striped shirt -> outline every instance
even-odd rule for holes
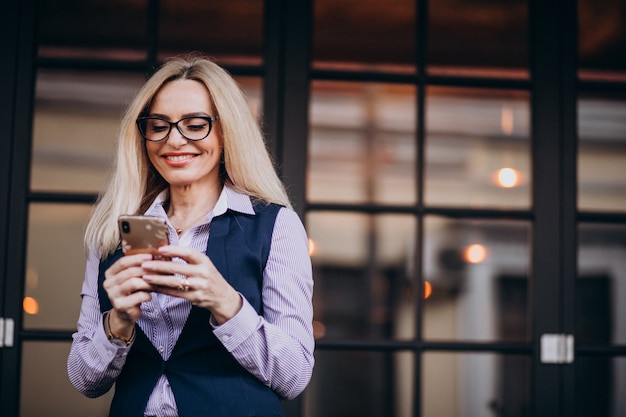
[[[220,326],[211,321],[215,336],[242,366],[285,399],[293,398],[302,392],[310,380],[314,361],[314,342],[312,332],[312,297],[313,283],[307,236],[301,221],[295,212],[282,207],[277,216],[271,240],[271,246],[263,277],[262,294],[264,315],[260,317],[244,297],[242,309],[231,319]],[[73,385],[87,397],[97,397],[107,392],[120,374],[130,347],[118,347],[110,342],[104,332],[98,297],[98,275],[99,257],[90,252],[87,257],[85,277],[81,293],[82,301],[79,319],[68,359],[68,375]],[[165,360],[169,358],[190,312],[192,303],[184,299],[153,293],[151,301],[141,304],[142,314],[137,323]],[[167,191],[158,196],[145,214],[165,218],[168,224],[171,244],[190,247],[204,253],[208,242],[211,219],[230,210],[254,215],[250,198],[225,185],[214,208],[208,215],[205,222],[192,228],[179,238],[168,218],[163,205],[167,197]],[[162,375],[155,387],[147,404],[145,415],[164,417],[177,416],[176,402],[166,377]]]

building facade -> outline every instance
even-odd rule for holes
[[[504,0],[296,0],[95,0],[88,2],[26,0],[5,5],[1,18],[0,137],[0,305],[0,416],[106,416],[111,395],[89,400],[72,389],[66,376],[65,362],[78,315],[84,266],[83,229],[92,205],[106,180],[121,114],[146,77],[167,57],[196,51],[212,57],[237,78],[262,126],[278,170],[309,233],[315,283],[316,366],[310,386],[298,399],[284,403],[287,416],[326,417],[622,416],[626,414],[626,197],[626,5],[620,0]]]

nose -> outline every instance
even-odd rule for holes
[[[182,135],[177,126],[172,126],[172,127],[166,141],[171,146],[175,148],[178,148],[183,146],[187,144],[187,139]]]

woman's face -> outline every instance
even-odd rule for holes
[[[146,150],[151,162],[164,179],[173,187],[206,184],[210,186],[214,186],[219,183],[219,164],[222,151],[222,142],[215,124],[220,122],[213,122],[213,127],[207,137],[201,140],[194,141],[186,139],[174,125],[167,138],[160,142],[145,141]],[[161,118],[170,122],[175,122],[190,116],[210,117],[215,115],[207,89],[202,83],[192,80],[177,80],[168,83],[158,92],[149,111],[148,116]],[[178,126],[183,127],[183,122]]]

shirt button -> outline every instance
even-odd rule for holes
[[[164,347],[163,346],[159,346],[159,352],[163,352],[164,351]]]
[[[228,341],[229,340],[231,336],[229,335],[224,335],[223,337],[224,341]]]

